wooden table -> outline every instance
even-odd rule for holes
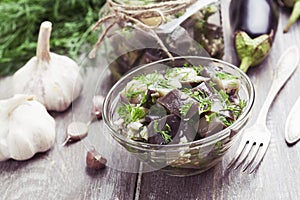
[[[52,113],[56,120],[57,137],[54,147],[49,151],[38,155],[27,161],[20,162],[11,160],[0,163],[0,199],[98,199],[102,200],[109,199],[127,200],[132,199],[243,199],[300,199],[300,143],[290,147],[285,143],[284,136],[285,121],[289,111],[299,95],[300,77],[299,68],[283,88],[276,98],[270,110],[268,117],[268,126],[272,133],[271,143],[264,159],[256,173],[250,175],[239,169],[225,170],[235,151],[238,142],[218,165],[206,172],[195,176],[182,178],[169,176],[158,171],[146,173],[129,173],[109,167],[101,171],[95,172],[86,169],[85,162],[86,149],[93,145],[101,152],[105,143],[100,131],[103,127],[103,122],[92,123],[88,137],[81,141],[64,147],[60,145],[65,137],[66,126],[73,120],[80,120],[87,121],[90,115],[91,104],[90,100],[102,69],[100,66],[96,68],[87,68],[85,75],[85,83],[82,95],[68,111],[59,114]],[[296,23],[286,35],[282,33],[283,26],[287,21],[287,10],[281,10],[279,26],[271,53],[268,57],[260,66],[250,69],[248,73],[256,88],[256,98],[253,115],[248,125],[252,123],[266,96],[271,84],[272,73],[279,56],[288,46],[297,45],[300,49],[300,21]],[[224,60],[237,64],[232,47],[231,36],[228,19],[228,7],[230,0],[222,0],[222,6],[223,24],[225,28],[226,52]],[[7,77],[0,80],[0,98],[11,96],[11,79]],[[108,162],[113,161],[119,163],[134,162],[126,155],[119,155],[115,153],[113,157],[108,157]]]

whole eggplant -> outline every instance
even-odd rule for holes
[[[278,6],[276,2],[272,0],[232,0],[230,4],[229,12],[231,26],[234,31],[234,37],[235,49],[238,57],[241,61],[240,67],[245,73],[250,66],[254,66],[260,64],[265,58],[269,53],[271,49],[273,40],[277,29],[279,15],[278,10]]]
[[[283,31],[284,33],[288,32],[288,31],[290,28],[297,20],[300,16],[300,0],[281,0],[281,2],[282,2],[284,6],[291,8],[293,8],[292,12],[289,18],[288,22]]]

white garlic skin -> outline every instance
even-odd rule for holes
[[[62,111],[66,110],[75,99],[80,95],[83,85],[83,81],[79,73],[79,68],[75,61],[65,56],[59,55],[54,53],[50,53],[50,62],[41,62],[36,56],[32,58],[20,69],[13,75],[13,82],[15,95],[19,93],[26,94],[32,94],[36,96],[37,100],[43,104],[48,110],[57,111]]]
[[[50,38],[52,26],[52,22],[46,21],[41,24],[41,25],[38,37],[36,55],[32,58],[21,68],[13,75],[14,94],[26,94],[35,95],[40,102],[49,110],[56,111],[65,111],[75,99],[80,95],[83,85],[83,81],[79,71],[80,69],[76,62],[69,57],[50,52]]]
[[[4,161],[8,159],[22,160],[26,160],[32,157],[39,152],[44,152],[50,149],[54,145],[56,133],[55,130],[55,121],[48,113],[45,107],[39,102],[32,99],[32,96],[26,95],[15,95],[14,97],[4,100],[0,100],[0,161]]]

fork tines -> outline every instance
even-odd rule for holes
[[[235,155],[229,164],[227,168],[231,168],[235,165],[234,169],[240,168],[239,167],[244,163],[243,168],[242,166],[242,171],[246,171],[249,167],[249,175],[257,169],[265,154],[269,144],[269,142],[258,142],[249,140],[246,135],[244,135],[239,146]]]

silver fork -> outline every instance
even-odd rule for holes
[[[277,64],[276,70],[274,74],[271,88],[265,101],[259,113],[255,123],[250,127],[245,129],[239,146],[235,155],[230,163],[229,162],[228,168],[232,167],[236,162],[236,170],[243,162],[244,164],[243,171],[247,170],[248,166],[250,169],[249,173],[251,173],[257,169],[265,154],[269,145],[271,138],[271,133],[266,125],[268,111],[272,103],[278,92],[295,70],[298,65],[299,59],[299,50],[296,46],[292,46],[285,51],[281,56]]]

